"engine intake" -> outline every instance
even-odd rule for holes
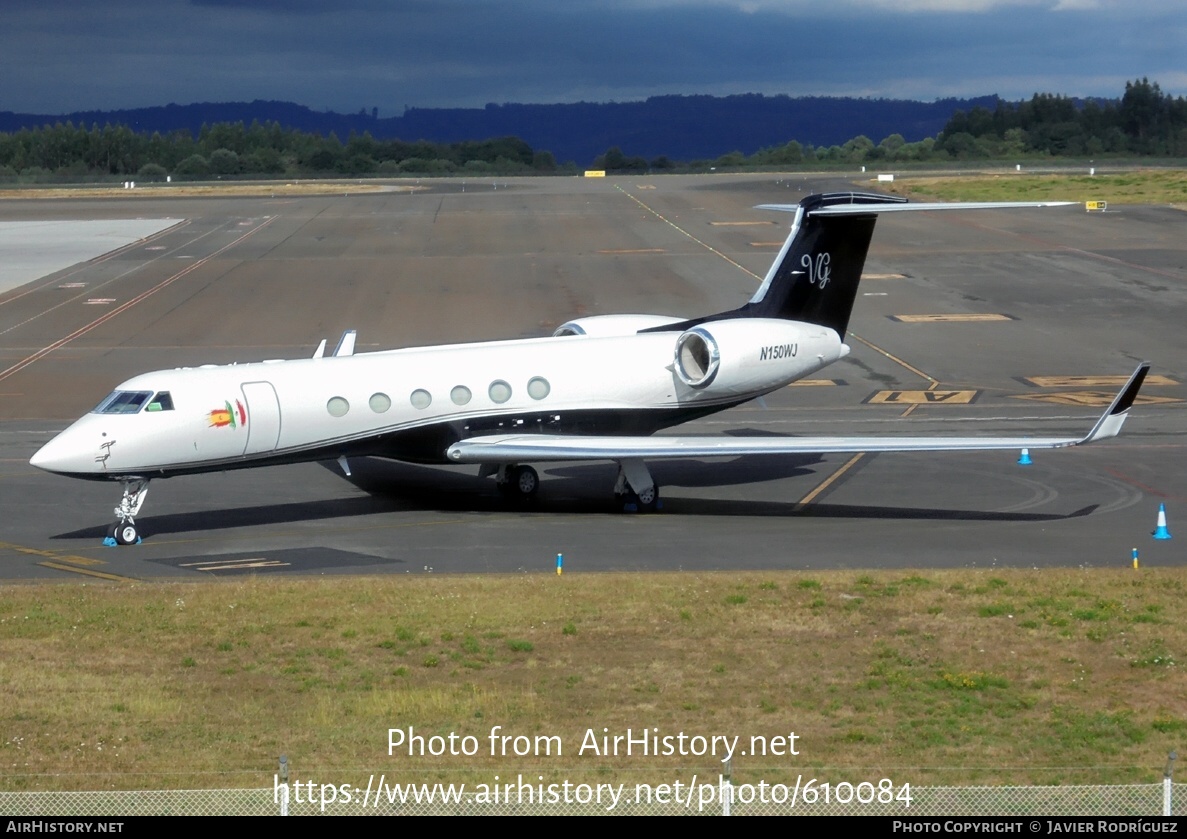
[[[697,392],[712,398],[755,395],[780,387],[835,361],[847,354],[848,350],[834,330],[814,324],[776,319],[741,318],[701,324],[690,328],[676,337],[673,370],[680,382]]]
[[[714,379],[719,369],[721,356],[719,348],[711,333],[701,327],[694,327],[678,336],[675,351],[675,369],[678,376],[685,384],[698,389],[708,386]]]

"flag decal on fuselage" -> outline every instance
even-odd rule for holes
[[[210,427],[230,427],[234,429],[238,426],[245,426],[247,421],[246,412],[242,402],[236,400],[234,408],[228,400],[223,408],[211,410],[208,414],[208,422]]]

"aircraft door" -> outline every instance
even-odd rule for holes
[[[248,406],[247,438],[244,451],[245,455],[270,452],[276,449],[281,429],[281,418],[279,402],[274,387],[268,382],[252,382],[242,384],[242,391]]]

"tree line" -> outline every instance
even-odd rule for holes
[[[242,176],[334,176],[467,173],[482,174],[550,173],[558,168],[550,152],[536,151],[516,136],[445,144],[426,141],[377,140],[368,133],[352,134],[344,144],[333,132],[327,136],[282,127],[279,123],[253,121],[249,127],[240,122],[204,125],[196,137],[188,131],[137,133],[126,125],[76,126],[69,122],[0,134],[0,178],[28,180],[60,180],[119,177],[147,180],[196,180]]]
[[[78,126],[68,122],[0,134],[0,181],[80,180],[119,177],[146,180],[195,180],[249,176],[308,177],[423,174],[533,174],[576,173],[576,164],[558,165],[551,152],[535,150],[516,136],[448,143],[375,139],[367,132],[351,134],[344,143],[332,132],[329,136],[283,127],[277,121],[204,125],[195,137],[190,131],[139,133],[126,125]],[[999,100],[994,111],[984,107],[956,111],[936,137],[908,143],[901,134],[891,134],[877,144],[862,134],[840,145],[814,147],[794,140],[747,154],[732,151],[713,160],[675,161],[663,156],[647,159],[611,147],[593,162],[593,168],[616,172],[664,172],[751,168],[783,168],[818,165],[939,162],[981,159],[1021,159],[1037,157],[1187,156],[1187,100],[1164,94],[1158,85],[1145,78],[1128,83],[1120,100],[1078,100],[1051,94],[1035,94],[1030,100],[1013,103]]]
[[[937,138],[936,148],[954,158],[1005,157],[1032,154],[1059,156],[1148,155],[1171,157],[1187,155],[1187,98],[1175,98],[1163,93],[1158,84],[1145,79],[1126,83],[1124,95],[1117,101],[1088,100],[1080,106],[1070,98],[1046,94],[1035,94],[1030,100],[1017,103],[999,102],[995,111],[976,107],[968,113],[957,111]]]
[[[1187,100],[1163,93],[1158,84],[1145,79],[1127,83],[1124,95],[1117,101],[1089,100],[1081,103],[1069,97],[1036,93],[1030,100],[1013,103],[999,100],[994,110],[978,106],[967,112],[957,110],[936,137],[908,143],[901,134],[891,134],[877,144],[862,134],[841,145],[815,146],[792,140],[783,145],[764,148],[750,155],[732,151],[715,159],[679,164],[663,156],[649,160],[625,155],[619,147],[611,148],[594,163],[596,168],[631,172],[689,169],[782,168],[826,164],[941,163],[982,159],[1017,160],[1062,157],[1187,157]]]

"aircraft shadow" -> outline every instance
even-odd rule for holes
[[[347,479],[335,462],[319,464],[368,494],[362,497],[282,503],[143,516],[136,521],[144,534],[159,535],[348,518],[387,513],[437,511],[443,513],[565,513],[583,515],[616,514],[610,495],[617,468],[610,464],[568,465],[543,471],[548,477],[539,497],[528,503],[506,498],[496,490],[492,479],[478,479],[470,470],[466,473],[373,458],[361,458],[351,462],[352,475]],[[661,515],[695,516],[825,518],[858,520],[1052,522],[1092,515],[1099,505],[1091,505],[1067,514],[817,503],[800,507],[795,500],[741,500],[712,498],[666,497]],[[652,470],[660,486],[705,487],[734,485],[812,473],[819,456],[783,456],[758,458],[744,457],[723,463],[706,464],[697,460],[661,462]],[[107,523],[54,535],[55,539],[103,539]]]
[[[145,534],[160,535],[278,524],[356,517],[380,513],[397,512],[408,508],[394,500],[374,497],[355,498],[287,503],[234,508],[212,509],[196,512],[156,515],[143,515],[136,518],[137,527]],[[106,536],[108,524],[84,528],[54,535],[53,539],[101,539]]]

